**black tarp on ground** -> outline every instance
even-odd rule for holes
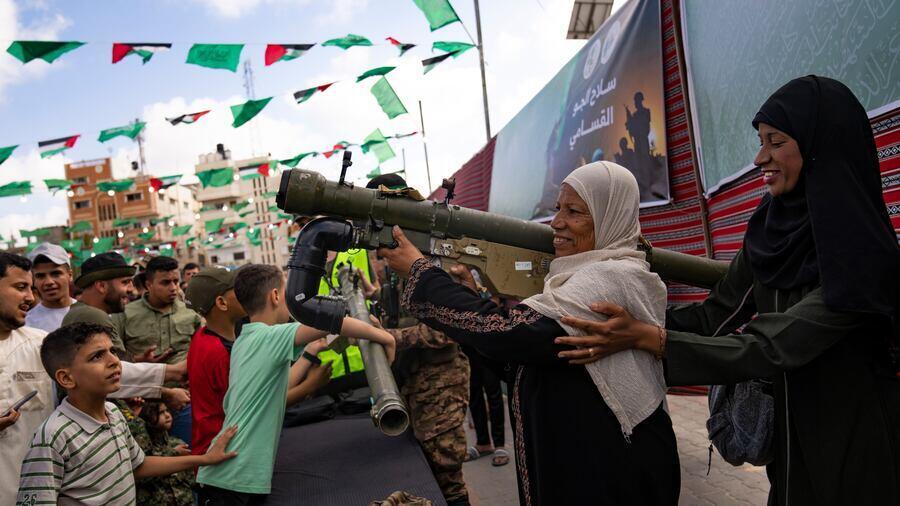
[[[272,490],[265,503],[275,505],[334,506],[363,506],[374,500],[382,500],[394,491],[403,490],[417,496],[428,498],[437,506],[446,504],[418,444],[410,430],[398,437],[388,437],[376,429],[367,414],[339,416],[331,420],[296,427],[286,428],[282,431],[272,482]]]

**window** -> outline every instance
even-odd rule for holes
[[[72,180],[73,184],[78,185],[86,184],[88,181],[87,177],[82,176],[84,177],[80,177],[74,178]]]
[[[219,260],[217,255],[212,255],[210,258],[211,263],[214,264],[218,264]]]
[[[183,206],[183,208],[187,210],[188,208],[189,210],[189,207],[188,202],[182,202]]]
[[[171,206],[176,206],[176,200],[172,198],[170,198],[169,201]]]
[[[75,201],[74,204],[74,208],[77,209],[83,209],[90,208],[91,206],[91,201],[89,200],[83,200],[79,201]]]
[[[128,193],[130,194],[126,194],[126,200],[127,202],[131,202],[143,200],[143,194],[141,193]]]
[[[164,201],[165,199],[164,195],[160,193],[157,192],[158,199],[161,201]]]
[[[245,260],[245,252],[241,251],[237,251],[239,252],[234,252],[233,257],[234,261]]]

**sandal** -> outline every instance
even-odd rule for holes
[[[498,467],[503,466],[508,464],[510,459],[508,452],[503,448],[498,448],[494,450],[494,455],[492,459],[492,466]]]
[[[466,462],[476,460],[480,458],[493,453],[493,450],[482,452],[478,450],[475,446],[471,446],[467,448],[467,454],[465,460]]]

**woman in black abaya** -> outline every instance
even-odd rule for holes
[[[900,257],[895,234],[886,212],[873,135],[865,110],[848,88],[836,80],[811,75],[788,82],[765,102],[753,121],[762,145],[755,161],[769,191],[749,221],[743,248],[705,302],[667,311],[665,343],[660,343],[655,328],[634,318],[618,306],[600,303],[594,309],[611,316],[605,323],[566,319],[562,321],[594,336],[561,338],[559,342],[595,349],[594,358],[634,348],[665,354],[669,385],[734,383],[754,378],[771,378],[775,388],[775,460],[767,467],[771,485],[770,504],[789,505],[900,504],[900,384],[890,361],[890,341],[896,342]],[[572,359],[591,359],[581,350],[564,353]]]

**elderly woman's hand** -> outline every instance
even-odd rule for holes
[[[603,322],[566,316],[562,318],[562,323],[590,334],[582,337],[564,336],[556,338],[555,343],[574,346],[575,350],[559,352],[559,358],[568,359],[570,364],[587,364],[621,351],[635,348],[644,350],[659,356],[662,352],[664,333],[659,327],[636,320],[622,307],[611,303],[599,302],[589,306],[594,312],[605,315],[609,318]]]
[[[382,257],[388,264],[390,268],[402,276],[408,277],[412,264],[417,260],[424,257],[421,253],[406,237],[399,226],[393,226],[393,236],[397,243],[395,248],[382,247],[377,250],[378,256]]]

